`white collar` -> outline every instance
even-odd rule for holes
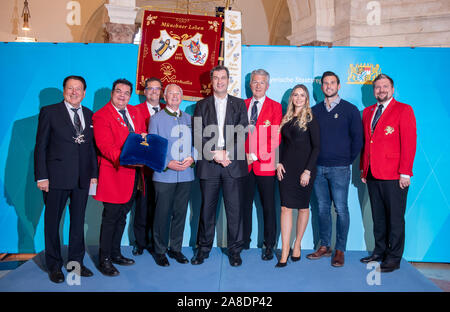
[[[70,110],[73,108],[76,108],[71,105],[71,104],[64,100],[64,104],[65,104],[67,109]],[[79,108],[82,109],[82,107],[81,102]]]
[[[265,100],[266,96],[265,94],[263,97],[258,100],[253,97],[252,98],[252,104],[257,101],[258,101],[258,104],[263,104]]]
[[[177,115],[179,118],[180,114],[180,109],[179,109],[176,111],[172,110],[167,104],[165,108],[170,112]]]
[[[383,104],[383,112],[391,102],[393,99],[393,97],[390,98],[392,99],[390,99],[386,102]],[[381,105],[378,101],[377,104],[377,109],[379,105]]]

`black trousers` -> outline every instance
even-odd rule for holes
[[[70,190],[50,189],[48,193],[43,192],[45,206],[44,221],[45,253],[46,265],[49,272],[63,268],[63,262],[61,252],[59,230],[62,215],[65,209],[68,199],[70,199],[69,209],[70,219],[69,241],[68,256],[68,261],[76,261],[82,264],[85,252],[84,230],[85,214],[86,206],[88,198],[88,189],[81,189],[77,188]]]
[[[188,203],[189,201],[192,182],[168,183],[154,182],[156,198],[156,205],[153,228],[154,233],[155,253],[160,254],[166,253],[169,246],[171,250],[177,252],[181,251]]]
[[[126,217],[138,195],[137,184],[138,186],[138,170],[136,170],[135,180],[132,195],[129,201],[124,204],[117,204],[104,202],[104,207],[102,217],[102,221],[100,235],[100,251],[99,256],[101,262],[107,258],[116,257],[121,255],[120,249],[122,237],[126,224]]]
[[[145,175],[145,182],[146,188],[145,192],[139,192],[139,193],[136,199],[135,212],[133,225],[133,229],[135,238],[135,245],[141,248],[151,247],[154,244],[153,239],[153,232],[152,228],[154,218],[155,204],[155,191],[154,186],[151,175]]]
[[[221,168],[219,176],[206,179],[200,179],[200,183],[202,200],[197,243],[200,251],[209,253],[213,244],[215,232],[217,204],[218,205],[220,189],[222,188],[227,222],[227,246],[229,255],[241,253],[243,245],[243,211],[242,207],[243,195],[243,185],[245,177],[239,178],[234,178],[230,176],[226,168]]]
[[[367,178],[367,183],[371,206],[374,229],[375,247],[373,254],[381,255],[385,257],[385,262],[394,263],[400,263],[403,254],[405,239],[405,225],[404,216],[406,208],[408,188],[401,189],[399,185],[399,180],[383,180],[375,179],[369,170]]]
[[[263,210],[264,234],[264,243],[266,247],[273,248],[275,244],[276,236],[276,216],[274,195],[275,191],[275,176],[256,176],[252,170],[246,179],[245,187],[246,189],[244,196],[244,215],[243,219],[244,229],[244,244],[250,244],[251,239],[252,225],[253,200],[254,200],[255,189],[257,186]]]

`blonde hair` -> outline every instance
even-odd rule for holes
[[[280,130],[284,125],[290,121],[295,117],[298,117],[296,122],[297,126],[305,131],[307,130],[307,123],[313,119],[312,111],[310,105],[309,94],[308,90],[305,85],[299,84],[294,87],[291,93],[289,98],[287,111],[283,118],[280,126]],[[295,108],[293,102],[293,95],[295,91],[300,88],[305,92],[306,96],[306,101],[300,112],[296,116],[295,112]]]

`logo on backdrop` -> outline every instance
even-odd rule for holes
[[[361,63],[356,65],[350,64],[349,66],[347,84],[371,84],[375,77],[382,73],[379,64],[374,65],[372,64],[365,64]]]

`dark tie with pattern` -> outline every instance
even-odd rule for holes
[[[373,132],[380,117],[382,113],[383,107],[383,106],[381,103],[378,107],[378,108],[375,114],[374,118],[372,122],[372,132]]]
[[[134,130],[130,123],[129,122],[129,121],[126,115],[126,111],[124,108],[123,110],[119,110],[119,111],[122,115],[123,119],[125,123],[128,128],[129,132],[134,132]]]
[[[255,101],[253,104],[251,113],[250,122],[251,125],[256,125],[257,120],[258,116],[258,110],[257,105],[259,102],[260,101]]]
[[[156,114],[159,110],[159,108],[158,107],[152,107],[152,108]]]
[[[80,118],[77,112],[79,108],[71,108],[71,109],[74,113],[74,124],[77,136],[78,135],[80,135],[82,131],[82,127]]]

